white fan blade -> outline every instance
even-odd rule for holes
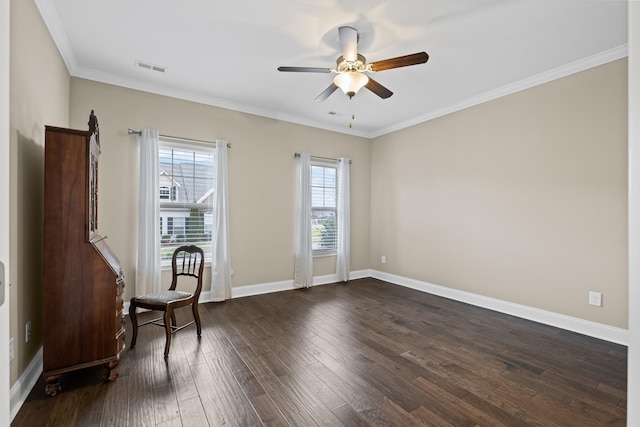
[[[357,53],[358,33],[356,29],[347,26],[339,27],[339,34],[343,58],[348,61],[355,61],[357,58]]]

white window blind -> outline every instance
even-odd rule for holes
[[[314,254],[318,255],[335,253],[337,246],[337,170],[336,166],[313,163],[311,167],[312,241],[312,247]]]
[[[169,263],[174,250],[179,246],[186,244],[192,244],[200,247],[204,250],[206,259],[211,260],[213,218],[215,149],[197,145],[183,144],[174,144],[161,140],[159,147],[159,169],[160,229],[161,253],[163,264]]]

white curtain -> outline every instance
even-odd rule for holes
[[[301,153],[298,158],[297,167],[297,193],[296,226],[296,240],[294,270],[294,287],[298,288],[311,287],[313,284],[313,261],[311,235],[311,188],[310,153]]]
[[[160,291],[161,281],[160,277],[161,271],[160,261],[159,216],[159,156],[158,152],[159,138],[159,132],[155,130],[143,129],[138,137],[139,157],[139,195],[138,218],[138,240],[137,263],[135,287],[135,295],[142,295]]]
[[[350,159],[343,157],[339,159],[337,171],[337,225],[338,223],[337,246],[336,275],[338,281],[348,281],[350,269],[350,172]]]
[[[223,140],[216,140],[216,173],[214,195],[215,193],[214,218],[214,227],[212,257],[212,273],[211,296],[211,301],[223,301],[232,298],[232,287],[231,278],[232,272],[230,258],[229,231],[228,196],[227,161],[227,141]]]

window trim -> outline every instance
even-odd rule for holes
[[[310,168],[314,167],[318,167],[329,168],[334,169],[336,174],[335,193],[335,198],[336,200],[335,207],[314,207],[312,203],[311,210],[313,214],[313,210],[320,211],[333,211],[335,216],[336,226],[336,230],[339,225],[337,221],[338,217],[337,197],[338,193],[337,170],[337,164],[333,162],[328,161],[316,160],[312,159],[310,163]],[[337,254],[337,240],[336,243],[336,247],[331,249],[312,249],[312,257],[315,258],[334,256],[338,255]],[[311,187],[310,190],[312,192],[313,187],[310,182]],[[311,182],[314,180],[312,178]]]
[[[165,187],[170,189],[170,199],[160,199],[160,191],[158,191],[159,210],[158,214],[161,222],[164,214],[167,219],[167,228],[170,219],[176,218],[169,213],[173,209],[181,210],[195,208],[201,208],[202,204],[182,202],[178,201],[176,183],[170,187]],[[213,178],[215,181],[215,169],[217,166],[215,152],[215,147],[205,146],[201,144],[191,143],[176,143],[171,140],[160,138],[158,148],[158,154],[163,150],[174,150],[187,152],[204,153],[211,156],[213,160],[213,169],[214,171]],[[213,253],[212,254],[214,238],[213,233],[211,233],[211,238],[208,242],[211,247],[210,251],[205,251],[205,266],[211,266]],[[160,255],[160,263],[161,271],[171,270],[171,258],[165,259]],[[215,208],[213,200],[211,203],[211,214]],[[158,232],[161,239],[163,235],[161,228]],[[160,247],[162,252],[163,244],[161,240]],[[162,169],[158,172],[162,173]],[[175,179],[170,177],[172,181]]]

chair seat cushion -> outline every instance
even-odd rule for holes
[[[167,290],[152,294],[149,294],[134,298],[139,302],[144,303],[150,303],[154,304],[163,303],[169,303],[188,298],[193,295],[187,292]]]

